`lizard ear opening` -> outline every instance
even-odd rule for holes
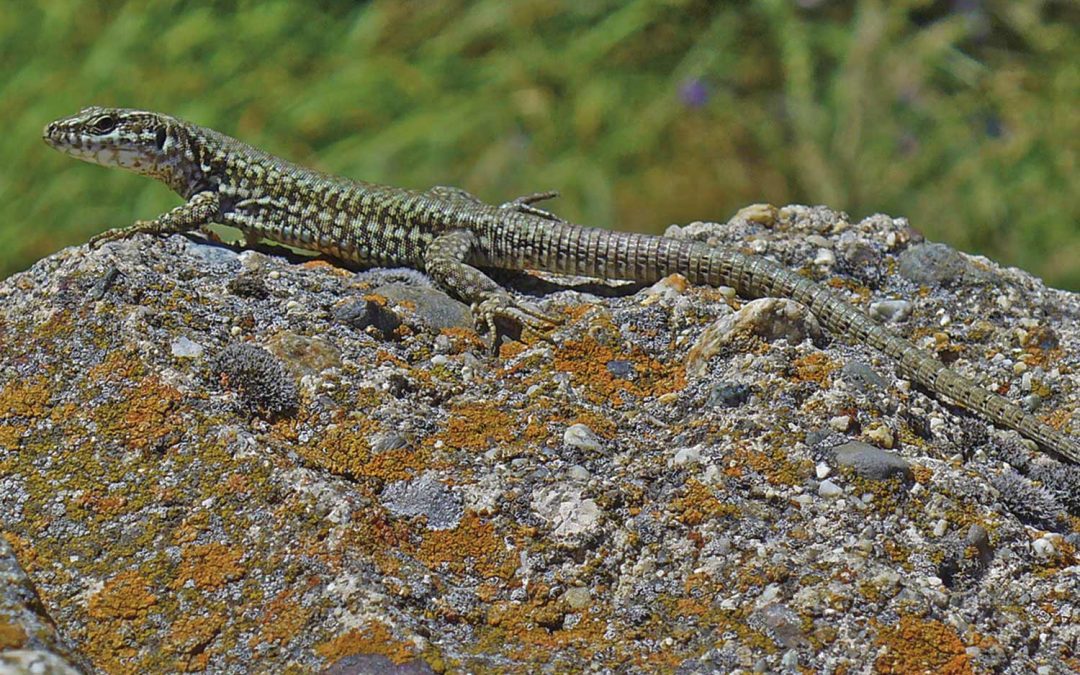
[[[166,130],[164,126],[159,126],[156,131],[155,142],[156,148],[159,150],[163,150],[167,139],[167,135]]]

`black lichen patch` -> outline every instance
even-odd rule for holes
[[[210,365],[212,373],[221,380],[225,387],[238,393],[245,408],[269,418],[275,418],[295,413],[299,407],[299,394],[295,383],[282,363],[268,351],[254,345],[243,343],[233,343],[212,358]]]

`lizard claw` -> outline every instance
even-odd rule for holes
[[[546,210],[531,205],[537,202],[543,201],[558,197],[559,193],[556,191],[546,191],[544,192],[532,193],[520,196],[510,201],[501,204],[499,208],[512,210],[532,215],[557,222],[565,222],[562,218]]]
[[[497,324],[499,320],[507,322],[518,327],[522,333],[541,333],[559,324],[560,320],[545,313],[537,305],[516,299],[508,293],[495,293],[473,306],[473,312],[478,324],[485,326],[488,334],[487,346],[493,353],[497,351],[499,334]]]

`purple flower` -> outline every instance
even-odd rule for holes
[[[680,87],[679,92],[680,99],[687,107],[700,107],[706,104],[709,98],[709,89],[705,82],[700,78],[692,78],[684,82]]]

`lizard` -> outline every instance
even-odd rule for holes
[[[423,191],[380,185],[322,173],[281,159],[224,134],[165,114],[135,109],[91,107],[47,124],[42,135],[47,145],[90,163],[125,169],[157,179],[182,196],[186,202],[153,219],[105,232],[89,240],[92,247],[140,234],[186,233],[216,223],[240,229],[250,243],[265,240],[321,253],[349,265],[410,267],[428,274],[438,286],[470,305],[479,327],[486,328],[494,346],[497,339],[497,321],[514,323],[523,330],[541,331],[559,323],[533,304],[516,298],[483,271],[492,269],[537,270],[589,277],[653,283],[676,272],[694,284],[733,287],[743,298],[784,297],[804,304],[832,334],[877,348],[896,362],[900,374],[925,388],[1024,436],[1048,452],[1080,464],[1080,444],[1006,398],[983,387],[876,321],[837,293],[767,258],[690,240],[588,227],[571,223],[534,205],[557,194],[552,192],[529,194],[497,206],[486,203],[462,189],[441,186]]]

